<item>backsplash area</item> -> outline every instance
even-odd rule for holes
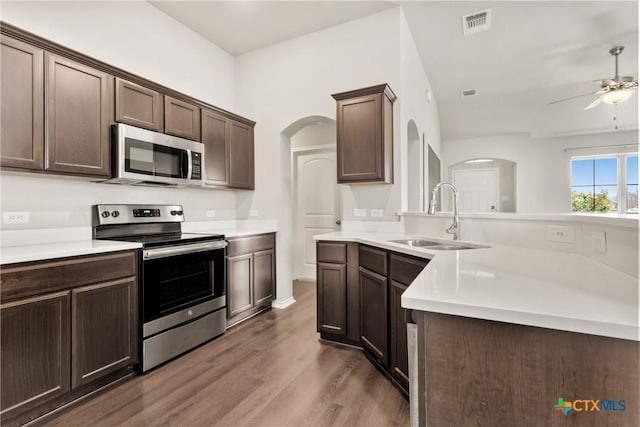
[[[467,217],[461,214],[460,223],[460,240],[480,243],[509,245],[580,254],[635,277],[639,277],[638,244],[638,218],[601,218],[568,214],[564,215],[524,215],[508,215],[504,214],[497,217]],[[435,216],[427,216],[423,214],[403,214],[404,229],[407,233],[451,239],[444,231],[451,223],[451,214],[439,214]],[[604,231],[604,248],[599,238]],[[553,233],[561,233],[562,236],[553,237]],[[554,237],[565,241],[553,241]]]
[[[3,244],[6,232],[14,230],[91,228],[92,206],[96,204],[183,204],[186,221],[236,220],[236,197],[233,191],[225,190],[210,190],[194,188],[162,188],[96,183],[75,178],[7,172],[3,172],[0,177],[0,190],[2,194],[2,212],[28,212],[28,223],[14,224],[1,223],[0,228],[3,232]]]

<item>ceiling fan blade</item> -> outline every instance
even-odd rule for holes
[[[600,97],[599,97],[590,104],[586,107],[585,106],[584,110],[589,110],[593,108],[594,108],[599,105],[602,101]]]
[[[595,92],[591,92],[584,94],[574,96],[554,101],[548,103],[548,105],[556,104],[557,103],[566,101],[582,97],[587,96],[593,95],[595,94],[602,93],[601,91],[597,91]]]

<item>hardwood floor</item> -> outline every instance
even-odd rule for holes
[[[65,412],[45,425],[50,426],[245,426],[409,426],[409,404],[387,379],[368,361],[360,350],[336,346],[320,342],[316,328],[316,291],[314,282],[294,282],[296,304],[284,310],[273,309],[230,329],[225,335],[194,350],[142,376],[137,376]]]

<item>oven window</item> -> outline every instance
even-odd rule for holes
[[[125,138],[125,170],[129,172],[155,176],[159,176],[177,178],[186,178],[187,172],[187,160],[186,151],[174,148],[142,141],[131,138]]]
[[[170,257],[144,261],[143,284],[144,314],[144,321],[147,322],[163,316],[220,296],[224,295],[224,249]]]

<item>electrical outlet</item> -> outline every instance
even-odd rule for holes
[[[384,210],[382,209],[371,209],[370,213],[371,217],[383,217],[384,213]]]
[[[575,242],[575,228],[568,226],[547,226],[547,240],[552,241],[566,243],[571,243]]]
[[[606,245],[606,233],[603,231],[596,231],[592,232],[592,238],[594,242],[594,246],[595,252],[604,253],[606,253],[607,250]]]
[[[258,217],[259,215],[259,211],[257,210],[250,210],[249,215],[251,217]]]
[[[367,215],[366,209],[354,209],[353,212],[353,216],[356,217],[366,217]]]
[[[24,224],[29,223],[30,219],[29,218],[29,212],[3,212],[3,224]]]
[[[207,210],[206,213],[206,217],[209,218],[214,218],[216,215],[216,211],[214,210]]]

